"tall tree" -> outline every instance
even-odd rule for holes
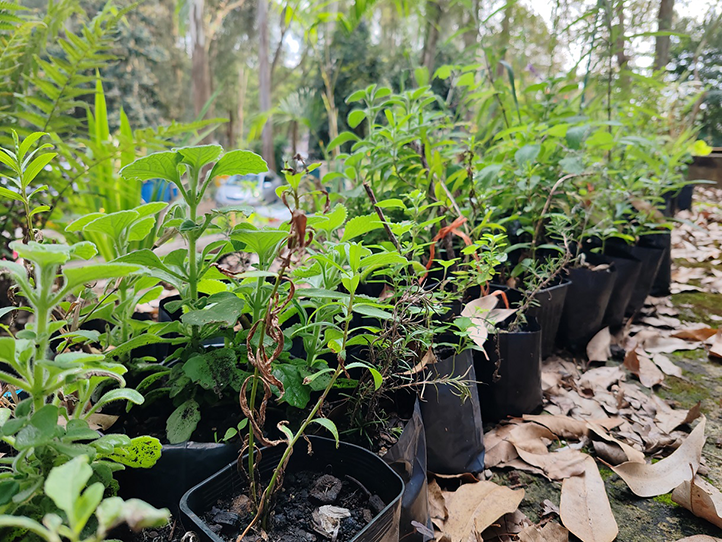
[[[210,66],[209,66],[204,17],[205,5],[205,0],[192,0],[190,4],[189,22],[190,24],[190,34],[192,46],[192,67],[191,76],[194,111],[195,116],[198,117],[211,96]]]
[[[275,164],[273,144],[273,131],[271,119],[271,66],[269,62],[269,23],[268,18],[269,4],[269,0],[258,0],[257,18],[259,33],[259,105],[261,115],[267,115],[262,133],[262,154],[268,165],[270,170],[275,170]]]
[[[656,37],[654,67],[655,70],[661,70],[665,68],[669,62],[670,50],[670,35],[659,35]],[[674,11],[674,0],[660,0],[658,19],[658,32],[668,32],[671,30]]]
[[[434,63],[436,55],[437,47],[440,31],[440,25],[445,6],[442,4],[443,0],[426,0],[426,29],[424,45],[422,53],[421,64],[428,69],[429,74],[433,74]]]

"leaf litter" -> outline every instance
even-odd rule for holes
[[[429,500],[437,540],[470,542],[489,541],[555,542],[568,541],[570,532],[584,542],[613,541],[619,531],[598,466],[600,462],[613,470],[637,496],[649,497],[671,493],[673,500],[713,524],[722,527],[722,493],[700,477],[706,422],[699,403],[686,411],[658,397],[653,390],[666,386],[665,378],[684,379],[682,369],[667,356],[675,352],[707,348],[711,359],[722,358],[722,331],[706,325],[684,322],[669,298],[648,298],[638,318],[613,335],[608,328],[603,329],[588,343],[586,364],[556,356],[545,359],[542,370],[543,413],[504,420],[485,433],[485,469],[516,469],[561,483],[560,507],[545,499],[540,521],[535,524],[517,508],[525,496],[522,488],[502,486],[470,476],[432,478],[429,487]],[[688,213],[673,232],[673,257],[691,262],[720,262],[722,227],[709,236],[704,233],[704,217]],[[722,292],[722,272],[710,274],[696,267],[681,267],[673,270],[673,292],[700,290]],[[481,311],[488,311],[484,323],[490,320],[488,313],[497,312],[495,322],[508,315],[504,309],[496,309],[498,300],[481,299],[467,307],[470,317],[479,319],[479,341],[485,333]],[[709,542],[722,540],[705,535],[694,535],[677,542]],[[609,360],[622,351],[623,363]],[[722,321],[722,315],[708,315],[710,321]],[[722,223],[722,212],[713,224]]]

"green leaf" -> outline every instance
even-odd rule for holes
[[[344,131],[328,143],[325,149],[329,151],[350,141],[359,141],[360,139],[357,135],[352,133],[348,131]]]
[[[23,174],[23,183],[22,188],[26,188],[35,178],[57,155],[57,153],[47,153],[38,156],[28,165]]]
[[[79,285],[93,282],[97,280],[124,277],[141,269],[139,266],[135,265],[120,263],[98,263],[89,266],[69,268],[66,268],[62,271],[65,278],[65,288],[72,289]]]
[[[83,231],[88,232],[95,232],[107,235],[114,239],[118,239],[126,228],[139,218],[138,212],[131,210],[125,210],[103,215],[88,223],[83,227]]]
[[[20,194],[19,194],[8,189],[3,187],[0,187],[0,197],[3,197],[8,198],[12,200],[22,202],[24,201]]]
[[[375,213],[356,217],[348,221],[343,232],[342,241],[347,241],[374,230],[382,228],[383,224]]]
[[[339,435],[338,430],[334,422],[327,418],[316,418],[311,421],[314,423],[316,423],[327,429],[333,435],[336,442],[336,447],[339,448]]]
[[[356,128],[366,117],[365,111],[361,110],[354,110],[349,113],[348,118],[348,126],[352,128]]]
[[[137,159],[132,163],[120,170],[120,175],[127,180],[135,180],[144,181],[156,179],[163,179],[171,182],[179,186],[181,182],[178,166],[181,156],[173,151],[164,151],[151,154],[142,158]]]
[[[580,157],[573,157],[569,156],[562,159],[559,163],[565,173],[577,175],[583,173],[585,169],[583,161]]]
[[[181,155],[182,159],[181,161],[196,170],[200,170],[205,165],[217,160],[223,150],[221,146],[212,144],[213,145],[205,145],[179,148],[174,150]]]
[[[365,89],[361,89],[356,91],[346,98],[346,103],[350,103],[357,102],[363,99],[366,95],[366,91]]]
[[[378,390],[381,386],[383,382],[383,378],[381,374],[378,370],[371,366],[365,363],[361,362],[354,362],[345,366],[347,370],[355,368],[364,368],[368,370],[372,376],[374,383],[375,389]]]
[[[328,232],[334,231],[342,225],[346,219],[347,215],[347,209],[343,204],[339,203],[334,206],[332,211],[322,216],[328,219],[327,220],[319,223],[315,226],[317,230]]]
[[[95,512],[100,526],[107,530],[122,524],[127,524],[132,531],[137,532],[146,529],[162,527],[168,524],[170,517],[169,509],[157,509],[141,500],[137,499],[131,499],[124,501],[119,497],[110,497],[102,501]]]
[[[103,213],[96,212],[88,214],[77,219],[66,226],[65,231],[72,232],[81,231],[86,225],[100,217],[104,216]]]
[[[9,503],[12,499],[20,490],[20,486],[17,481],[13,480],[3,480],[0,484],[0,507],[5,505]]]
[[[138,221],[131,225],[128,231],[127,238],[128,241],[136,241],[145,239],[153,229],[156,222],[156,218],[152,216],[148,216]]]
[[[79,498],[82,490],[92,475],[92,468],[88,465],[89,457],[81,455],[60,466],[52,468],[44,484],[45,494],[50,497],[58,508],[66,513],[72,527],[76,524],[77,517],[75,505]]]
[[[200,420],[201,415],[198,403],[193,399],[189,399],[176,408],[167,421],[166,427],[168,440],[171,444],[175,444],[188,441]]]
[[[275,254],[280,246],[288,237],[288,232],[272,229],[258,229],[247,223],[243,223],[236,227],[231,235],[231,239],[245,243],[250,251],[257,254],[261,263],[268,263],[275,258]]]
[[[229,292],[225,292],[212,297],[219,299],[211,299],[204,309],[190,311],[181,317],[183,323],[187,325],[196,326],[205,326],[215,324],[224,324],[230,327],[235,325],[245,306],[245,301],[234,294]]]
[[[530,145],[526,145],[517,150],[515,154],[515,159],[519,167],[523,169],[526,165],[535,161],[540,153],[541,145],[537,144]]]
[[[162,446],[158,439],[150,436],[142,436],[131,439],[130,445],[124,447],[116,450],[115,453],[108,455],[107,458],[123,465],[134,468],[151,468],[161,456]]]
[[[220,158],[213,168],[210,174],[210,178],[223,175],[237,175],[258,174],[268,171],[268,167],[265,161],[258,155],[250,151],[240,150],[235,150],[227,153]]]
[[[393,319],[393,314],[368,304],[361,303],[357,303],[353,305],[352,310],[357,313],[382,320],[389,320]]]
[[[304,385],[304,380],[297,366],[288,364],[277,364],[273,369],[273,374],[282,382],[285,392],[283,398],[288,404],[296,408],[302,409],[306,407],[310,399],[310,390],[308,386]]]
[[[588,133],[590,129],[588,126],[575,126],[569,128],[566,133],[566,139],[568,146],[572,149],[577,150],[581,148],[582,144]]]
[[[477,183],[484,187],[488,187],[499,178],[499,173],[502,169],[502,164],[493,164],[483,168],[476,177]]]

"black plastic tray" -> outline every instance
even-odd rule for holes
[[[360,480],[370,492],[379,496],[388,505],[353,538],[352,542],[397,542],[399,538],[399,527],[402,495],[404,491],[404,483],[397,473],[378,456],[356,445],[340,443],[338,450],[333,440],[315,436],[307,436],[312,445],[312,455],[308,455],[308,443],[303,439],[298,440],[286,470],[290,473],[308,469],[325,473],[329,471],[338,478],[348,475]],[[224,542],[222,538],[211,531],[199,515],[210,509],[222,496],[233,494],[239,494],[247,489],[247,484],[238,473],[237,462],[235,461],[189,490],[180,501],[181,520],[185,529],[194,532],[203,542]],[[263,449],[258,469],[262,479],[268,480],[286,448],[278,446]]]

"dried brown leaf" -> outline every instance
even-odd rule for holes
[[[681,378],[683,377],[682,369],[678,366],[674,364],[671,360],[662,354],[656,354],[652,356],[652,360],[666,375]]]
[[[722,539],[717,538],[706,535],[693,535],[693,536],[680,539],[675,542],[722,542]]]
[[[535,525],[530,526],[518,534],[519,540],[521,542],[568,542],[569,536],[569,531],[561,525],[555,522],[549,522],[542,527]]]
[[[699,476],[695,476],[692,480],[684,482],[672,492],[672,500],[690,511],[697,516],[702,518],[722,529],[722,493],[716,488],[707,482]]]
[[[701,451],[705,441],[704,431],[707,420],[703,416],[700,422],[685,441],[676,451],[666,458],[654,464],[644,464],[633,462],[627,462],[612,468],[626,483],[633,493],[641,497],[652,497],[668,493],[685,481],[692,479],[700,467]]]
[[[567,439],[570,438],[578,439],[588,434],[588,430],[586,422],[565,416],[539,415],[524,415],[522,419],[542,425],[559,437]]]
[[[625,372],[617,365],[594,368],[589,370],[584,373],[579,381],[579,386],[582,390],[594,392],[598,390],[608,390],[612,385],[617,383],[625,378]]]
[[[606,327],[601,330],[591,339],[586,348],[586,351],[588,359],[593,362],[595,361],[606,362],[611,355],[611,342],[612,338],[608,327]]]
[[[664,379],[664,375],[661,371],[647,356],[643,351],[637,349],[628,351],[625,356],[624,365],[629,371],[637,377],[644,386],[650,388],[661,383]]]
[[[672,337],[683,339],[689,341],[696,341],[703,342],[712,337],[717,333],[717,329],[708,327],[698,328],[684,329],[672,334]]]
[[[572,533],[584,542],[610,542],[614,540],[618,533],[617,523],[612,513],[604,484],[594,460],[589,456],[585,456],[583,474],[568,478],[563,482],[561,495],[560,514],[563,525]]]
[[[553,480],[563,480],[569,477],[581,474],[584,470],[583,462],[587,455],[577,450],[569,448],[563,448],[551,453],[535,454],[527,451],[521,448],[517,447],[517,452],[523,461],[544,471],[547,477]]]
[[[611,436],[600,426],[592,422],[588,422],[588,426],[591,432],[597,437],[606,442],[606,444],[616,446],[621,450],[626,458],[622,462],[630,461],[629,462],[645,463],[645,457],[643,453],[625,443],[618,440]]]
[[[443,495],[449,515],[441,530],[444,536],[448,537],[451,542],[467,542],[469,538],[481,533],[505,514],[510,513],[516,510],[524,497],[524,489],[514,490],[486,481],[481,481],[476,483],[464,484],[453,492],[444,491]]]
[[[443,524],[448,518],[449,514],[447,509],[445,500],[441,489],[436,480],[431,479],[428,484],[428,491],[429,513],[432,520],[437,527],[441,528]]]

